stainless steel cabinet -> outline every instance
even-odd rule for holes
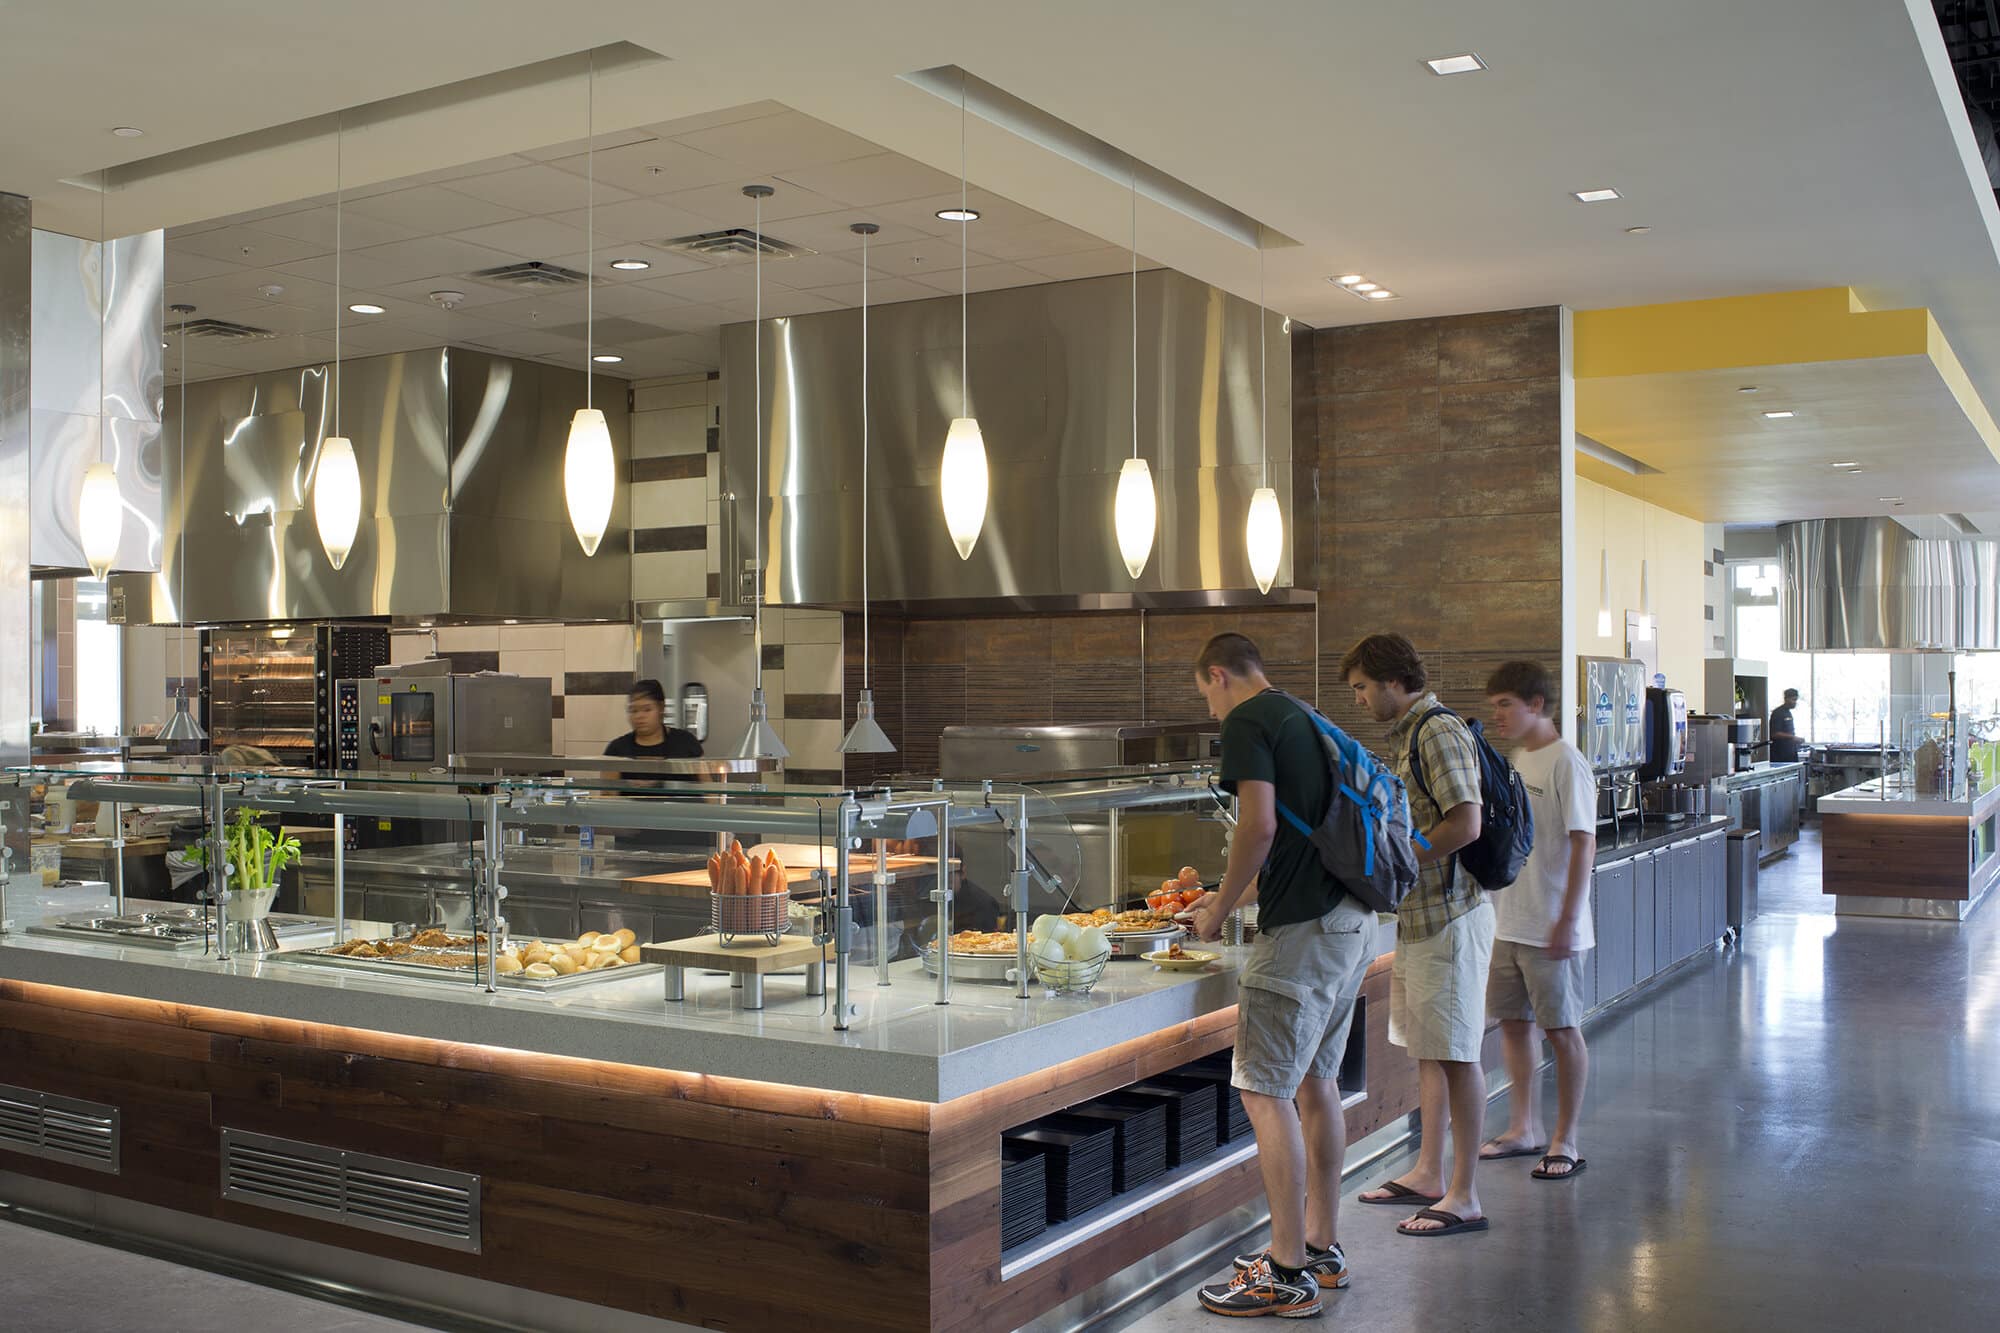
[[[1655,929],[1655,891],[1656,871],[1654,853],[1644,852],[1635,857],[1631,863],[1633,880],[1634,968],[1635,982],[1649,980],[1659,969],[1659,954]]]
[[[1600,1002],[1611,1000],[1631,989],[1636,982],[1634,970],[1635,948],[1635,918],[1633,897],[1634,863],[1628,860],[1598,868],[1593,889],[1593,903],[1596,946],[1594,950],[1596,988]]]

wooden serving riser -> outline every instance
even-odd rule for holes
[[[764,978],[769,974],[803,968],[806,980],[805,995],[816,996],[825,994],[825,970],[834,953],[832,942],[817,944],[808,936],[783,936],[776,945],[742,942],[758,936],[740,936],[737,943],[727,944],[713,934],[641,946],[642,961],[665,966],[665,998],[671,1003],[685,1000],[685,972],[689,968],[733,973],[732,987],[741,990],[741,1007],[752,1010],[764,1008]]]

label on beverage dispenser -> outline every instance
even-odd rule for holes
[[[1605,691],[1600,691],[1596,699],[1593,710],[1593,725],[1601,728],[1610,726],[1612,721],[1612,706],[1609,694]]]

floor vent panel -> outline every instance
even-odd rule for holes
[[[112,1106],[51,1095],[29,1089],[0,1084],[0,1148],[115,1175],[120,1171],[120,1111]]]
[[[231,1129],[222,1130],[222,1195],[226,1199],[474,1253],[480,1250],[480,1180],[479,1176]]]

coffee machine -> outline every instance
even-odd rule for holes
[[[1581,704],[1577,731],[1579,747],[1593,770],[1598,790],[1598,823],[1620,824],[1625,818],[1637,816],[1639,801],[1639,773],[1647,758],[1645,722],[1646,680],[1644,663],[1634,659],[1587,657],[1579,658],[1579,697]]]

